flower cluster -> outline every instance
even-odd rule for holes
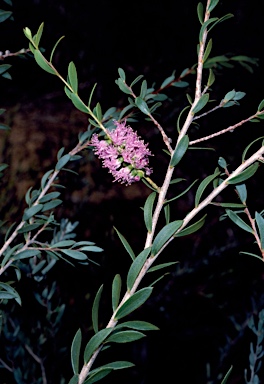
[[[126,122],[120,123],[115,121],[116,128],[113,131],[107,130],[108,138],[100,141],[97,134],[92,135],[91,145],[95,147],[94,151],[103,161],[103,166],[109,168],[109,172],[114,176],[114,181],[118,181],[127,185],[140,180],[145,175],[149,175],[153,172],[148,166],[149,161],[148,158],[151,154],[143,140],[140,140],[136,132],[134,132],[130,126],[126,126]]]

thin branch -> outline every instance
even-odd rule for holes
[[[220,108],[223,106],[221,102],[220,104],[215,107],[212,109],[200,115],[196,116],[194,116],[193,120],[196,120],[209,114],[210,113],[211,113]]]
[[[192,145],[200,142],[205,141],[218,136],[224,134],[228,132],[231,132],[236,128],[246,123],[257,116],[260,113],[255,113],[255,114],[251,116],[246,119],[242,120],[238,123],[232,126],[230,126],[227,128],[212,134],[196,140],[190,141],[189,145]]]
[[[171,140],[170,140],[161,126],[150,113],[149,115],[148,115],[155,125],[156,125],[160,132],[162,136],[164,142],[168,149],[171,155],[173,152],[173,150],[170,144]]]
[[[24,48],[16,52],[12,53],[8,50],[7,50],[3,53],[4,52],[0,51],[0,60],[3,60],[7,58],[7,57],[11,57],[18,56],[22,54],[24,54],[30,52],[30,49],[24,49]]]
[[[42,375],[43,384],[47,384],[47,379],[45,370],[42,359],[39,358],[26,343],[25,346],[25,347],[28,352],[40,366]]]

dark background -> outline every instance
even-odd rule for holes
[[[244,369],[248,367],[249,342],[255,340],[247,326],[247,319],[263,307],[263,266],[260,261],[238,253],[242,250],[254,253],[253,239],[227,221],[219,222],[219,216],[224,212],[215,208],[209,208],[206,226],[196,234],[179,240],[170,245],[162,257],[162,261],[180,261],[156,286],[152,297],[144,307],[130,318],[149,320],[160,327],[160,331],[151,333],[142,341],[129,345],[117,345],[98,360],[104,363],[115,359],[134,361],[136,368],[109,376],[103,382],[149,383],[161,381],[189,382],[193,384],[221,382],[218,376],[234,366],[230,383],[244,383]],[[195,1],[81,1],[26,0],[13,2],[14,21],[8,21],[0,25],[1,40],[0,49],[14,52],[28,45],[21,29],[27,26],[34,32],[43,20],[45,25],[42,43],[48,54],[60,36],[65,35],[54,56],[54,64],[65,76],[69,61],[74,61],[78,69],[81,96],[87,101],[93,84],[98,83],[94,99],[102,104],[103,111],[112,106],[126,106],[126,98],[114,84],[118,67],[122,67],[131,81],[142,73],[150,84],[154,81],[158,85],[176,69],[176,75],[196,62],[196,47],[199,28]],[[100,284],[106,283],[100,313],[102,327],[106,324],[110,314],[110,286],[115,273],[120,273],[124,280],[130,261],[113,230],[113,225],[118,228],[137,252],[141,251],[145,236],[140,208],[149,192],[143,185],[127,187],[113,184],[110,176],[90,154],[86,153],[79,166],[80,176],[62,175],[62,183],[67,186],[63,208],[58,209],[57,216],[79,221],[78,238],[92,240],[105,249],[104,255],[96,256],[102,267],[73,268],[60,261],[47,278],[46,285],[56,278],[58,282],[57,295],[67,307],[60,335],[53,341],[57,348],[44,350],[47,355],[46,366],[50,383],[59,383],[59,376],[71,377],[69,349],[57,358],[59,347],[69,345],[78,327],[82,328],[86,341],[91,334],[90,314],[93,297]],[[64,94],[62,84],[54,77],[43,72],[30,57],[6,59],[11,65],[12,82],[1,79],[1,107],[7,108],[7,121],[11,126],[11,133],[1,136],[2,161],[11,162],[10,181],[5,179],[1,197],[2,213],[6,219],[19,220],[24,206],[23,195],[27,188],[40,180],[42,173],[54,164],[56,152],[62,145],[69,149],[75,145],[77,132],[86,130],[86,117],[75,111]],[[213,43],[212,56],[224,54],[242,54],[259,58],[259,64],[252,75],[238,64],[234,68],[219,71],[212,95],[219,100],[230,90],[244,91],[248,96],[241,101],[241,106],[216,112],[202,120],[200,131],[191,130],[192,138],[206,135],[235,123],[255,112],[259,103],[264,97],[263,13],[258,1],[220,1],[212,16],[222,16],[230,11],[235,17],[218,26],[212,31]],[[186,177],[188,184],[197,178],[201,179],[214,171],[219,156],[225,157],[232,169],[239,164],[241,153],[248,143],[263,134],[263,123],[246,125],[233,133],[207,144],[215,148],[215,152],[190,151],[176,172],[176,177]],[[160,138],[151,125],[142,119],[135,125],[156,155],[152,162],[155,180],[160,184],[167,159],[160,150]],[[159,120],[173,138],[178,114],[186,104],[185,90],[175,88],[167,91],[173,102],[165,103]],[[23,279],[18,287],[23,299],[23,308],[16,314],[24,320],[25,329],[33,327],[41,313],[29,290],[43,288]],[[262,167],[249,186],[250,206],[252,213],[263,210]],[[172,220],[183,217],[193,205],[194,190],[173,205]],[[193,95],[194,78],[190,77],[187,91]],[[233,191],[224,193],[225,201],[234,201]],[[177,194],[187,186],[177,186],[172,193]],[[2,379],[0,373],[0,382],[12,383],[11,377]]]

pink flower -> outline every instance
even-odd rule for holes
[[[100,140],[97,134],[92,135],[91,144],[94,148],[94,151],[102,161],[104,167],[109,168],[109,172],[114,176],[114,181],[118,181],[127,185],[140,180],[145,174],[150,175],[153,171],[148,167],[149,161],[148,156],[152,155],[144,141],[139,138],[136,132],[134,132],[130,126],[126,126],[126,122],[121,123],[114,121],[116,127],[113,131],[107,130],[108,136],[107,140]]]

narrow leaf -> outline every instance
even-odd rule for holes
[[[172,237],[175,232],[179,229],[183,222],[182,220],[177,220],[168,224],[164,227],[161,230],[154,239],[152,247],[152,255],[155,256],[169,239]]]
[[[33,206],[25,210],[24,213],[22,220],[25,221],[26,221],[33,217],[34,215],[42,210],[43,206],[42,204],[38,204],[38,205]]]
[[[260,140],[263,140],[264,136],[262,136],[254,140],[247,146],[243,152],[242,157],[242,162],[244,162],[248,151],[254,143],[255,143]]]
[[[22,251],[15,254],[16,255],[11,258],[14,260],[19,260],[27,258],[34,256],[36,256],[40,254],[40,251],[37,249],[28,249],[23,251]]]
[[[198,206],[202,195],[205,189],[216,177],[220,175],[220,172],[217,172],[213,174],[208,176],[202,181],[197,190],[195,198],[195,207],[197,207]]]
[[[124,70],[122,68],[118,68],[118,73],[121,79],[125,81],[126,77]]]
[[[71,155],[69,154],[65,154],[67,155],[62,156],[58,161],[55,167],[55,168],[57,171],[63,168],[69,161],[71,157]]]
[[[84,381],[84,384],[92,384],[100,380],[109,374],[112,370],[111,368],[101,368],[97,370],[96,373],[90,375],[87,380]]]
[[[179,237],[188,235],[193,233],[197,231],[204,225],[205,219],[207,215],[204,215],[202,218],[195,223],[175,234],[175,237]]]
[[[201,96],[201,97],[195,106],[192,110],[192,113],[193,115],[200,111],[208,102],[209,100],[209,94],[207,93]]]
[[[258,162],[255,163],[251,165],[239,174],[240,175],[235,176],[228,180],[228,184],[238,184],[245,181],[246,180],[253,176],[256,172],[259,166]]]
[[[81,331],[79,328],[75,335],[71,346],[71,362],[74,374],[78,374],[79,372],[79,360],[80,352],[82,337]]]
[[[61,252],[70,257],[77,260],[87,260],[87,255],[82,252],[74,250],[68,249],[61,249]]]
[[[152,230],[152,222],[153,206],[156,195],[156,193],[154,192],[150,194],[146,200],[144,207],[144,221],[148,232],[151,232]]]
[[[197,6],[197,12],[198,18],[201,24],[203,24],[204,14],[204,7],[202,3],[200,1]]]
[[[222,384],[226,384],[229,377],[233,368],[233,366],[231,366],[224,378],[221,383]]]
[[[150,252],[151,248],[152,247],[147,247],[149,248],[144,249],[134,260],[129,269],[127,277],[127,286],[128,290],[131,290],[136,279],[146,260]]]
[[[115,311],[119,303],[120,298],[121,286],[121,278],[119,274],[116,274],[113,281],[112,286],[112,306],[113,312]]]
[[[68,75],[71,87],[76,94],[78,90],[78,80],[76,68],[75,64],[72,62],[70,62],[68,68]]]
[[[132,249],[127,241],[121,233],[114,227],[114,228],[116,232],[119,237],[119,238],[127,251],[132,259],[133,260],[135,259],[135,255]]]
[[[165,268],[178,263],[178,261],[174,262],[169,262],[160,264],[150,268],[148,271],[148,272],[152,272]]]
[[[186,135],[182,137],[173,154],[171,159],[170,166],[171,167],[175,167],[180,161],[188,149],[189,141],[188,135]]]
[[[109,335],[112,331],[114,329],[110,328],[106,328],[101,330],[92,337],[87,344],[84,353],[84,360],[86,364],[90,359],[92,355],[95,351],[104,341]]]
[[[124,328],[124,327],[133,329],[138,330],[146,331],[155,330],[159,330],[159,328],[152,324],[148,322],[142,321],[137,321],[133,320],[135,321],[128,321],[120,324],[115,327],[115,329]]]
[[[127,331],[122,331],[112,334],[107,340],[106,338],[106,342],[125,343],[132,342],[140,339],[146,336],[142,333],[138,331],[129,330]]]
[[[209,56],[211,52],[212,48],[212,39],[210,39],[206,47],[203,57],[203,61],[205,62]]]
[[[247,196],[247,192],[246,185],[244,184],[239,184],[241,185],[236,185],[236,189],[240,199],[244,205],[246,202]]]
[[[82,112],[86,113],[86,115],[89,111],[89,109],[83,102],[79,97],[79,96],[73,93],[71,95],[71,99],[75,107]]]
[[[259,112],[262,111],[263,107],[264,109],[264,98],[260,103],[258,107],[258,110]]]
[[[98,331],[98,319],[99,305],[103,288],[103,284],[102,284],[99,289],[95,297],[92,308],[92,320],[93,328],[96,334]]]
[[[56,75],[56,71],[50,66],[42,54],[37,48],[34,52],[34,56],[36,61],[41,68],[47,72],[51,74]]]
[[[142,112],[147,115],[151,114],[150,113],[147,103],[140,97],[138,97],[135,99],[135,103],[137,106],[141,111]]]
[[[212,11],[216,6],[218,4],[219,0],[211,0],[210,3],[209,7],[208,8],[208,12],[212,12]]]
[[[253,231],[251,227],[247,224],[234,212],[228,209],[226,209],[226,212],[229,218],[237,225],[244,230],[250,233],[253,233]]]
[[[256,211],[255,216],[256,222],[257,224],[260,237],[261,243],[261,250],[263,250],[264,248],[264,220],[262,216],[257,212]]]
[[[138,291],[129,298],[118,310],[115,317],[118,320],[126,316],[141,306],[148,299],[152,292],[153,288],[149,287],[142,289]]]

